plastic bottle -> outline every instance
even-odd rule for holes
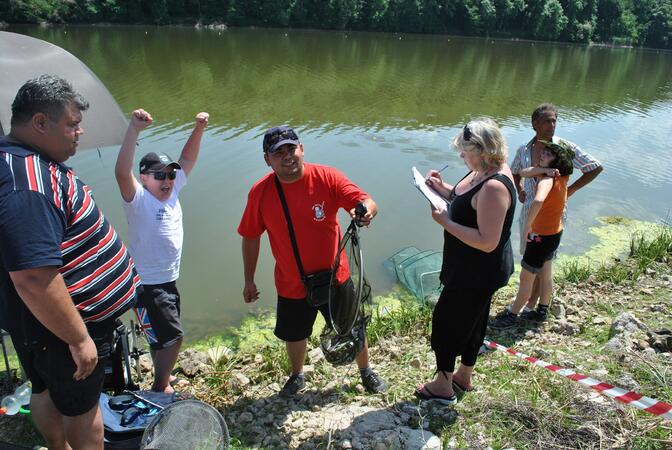
[[[11,395],[4,397],[0,403],[0,414],[13,415],[17,414],[19,412],[21,405],[19,401],[15,396]]]
[[[28,405],[30,402],[32,392],[32,388],[30,382],[26,382],[16,388],[13,395],[16,397],[22,407],[23,406]]]

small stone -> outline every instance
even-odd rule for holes
[[[352,449],[353,447],[351,441],[347,439],[344,439],[340,444],[340,448],[345,449]]]
[[[388,353],[394,357],[397,357],[401,355],[401,348],[397,345],[391,344],[393,345],[388,346],[386,350]]]
[[[551,314],[557,318],[564,318],[566,315],[566,311],[565,306],[559,303],[556,302],[551,305],[550,311],[551,309]]]
[[[205,373],[210,370],[208,353],[198,351],[192,348],[189,348],[178,355],[178,362],[182,372],[188,376],[195,376],[201,373]]]
[[[313,365],[310,365],[306,364],[305,366],[304,364],[303,371],[304,375],[306,375],[306,378],[310,378],[310,376],[314,374],[315,370]]]
[[[593,324],[599,325],[606,324],[607,322],[607,320],[605,318],[601,317],[595,317],[592,322],[593,322]]]
[[[244,387],[248,386],[250,383],[250,379],[243,374],[238,372],[234,372],[231,377],[229,381],[229,385],[233,390],[242,391]]]
[[[593,376],[598,378],[599,379],[608,375],[610,373],[605,369],[597,369],[592,372]]]
[[[140,366],[142,374],[143,373],[147,373],[152,372],[153,368],[153,362],[150,355],[141,355],[139,359]]]
[[[242,423],[248,423],[252,421],[253,419],[253,415],[249,412],[247,411],[243,411],[238,417],[238,418],[237,422]]]
[[[422,362],[418,359],[420,358],[415,358],[410,361],[409,365],[414,368],[418,369],[422,367]]]
[[[263,356],[260,354],[255,354],[254,357],[254,363],[259,364],[261,364],[263,361]]]
[[[324,355],[320,347],[316,347],[308,352],[308,361],[313,365],[320,361],[324,359]]]

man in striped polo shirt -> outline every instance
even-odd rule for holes
[[[139,279],[127,250],[112,227],[96,205],[90,189],[63,163],[75,153],[82,130],[80,123],[88,104],[64,79],[55,76],[43,75],[25,83],[19,90],[12,105],[11,133],[0,139],[0,325],[9,331],[22,365],[32,383],[31,413],[33,419],[51,449],[103,449],[103,425],[98,402],[104,379],[103,359],[110,354],[115,318],[134,305]]]

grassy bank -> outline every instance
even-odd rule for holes
[[[541,327],[523,325],[504,332],[488,332],[488,338],[549,362],[662,401],[672,402],[672,357],[649,348],[643,331],[633,337],[634,347],[615,352],[603,350],[610,337],[611,322],[622,312],[630,312],[650,330],[672,329],[672,234],[669,227],[650,227],[631,236],[627,255],[589,262],[585,257],[563,259],[556,270],[556,291],[553,302],[564,307],[564,318],[553,317]],[[672,424],[649,414],[621,404],[557,375],[501,352],[488,352],[479,359],[475,377],[476,391],[466,394],[450,414],[418,411],[417,423],[440,436],[445,446],[465,448],[631,448],[662,449],[672,447]],[[307,373],[312,395],[324,392],[331,402],[345,408],[363,405],[397,412],[409,405],[418,405],[412,394],[416,383],[431,378],[435,361],[428,345],[432,308],[419,303],[400,291],[382,299],[389,307],[379,308],[369,328],[372,363],[391,384],[390,392],[381,397],[364,396],[354,367],[333,368],[323,360],[309,358]],[[291,438],[295,431],[285,426],[273,439],[239,419],[247,409],[268,411],[259,405],[270,400],[285,380],[288,367],[283,345],[268,333],[251,345],[246,344],[193,387],[193,392],[226,412],[234,442],[240,448],[272,448],[285,446],[303,448],[339,448],[338,430],[324,434],[314,433],[301,441]],[[502,309],[514,296],[517,287],[514,283],[499,291],[494,300],[492,314]],[[323,410],[325,406],[312,399],[304,405],[309,411]],[[235,382],[242,376],[249,378],[250,384],[242,387]],[[246,328],[239,337],[241,343],[252,329]],[[285,415],[292,417],[294,406],[286,406]],[[311,344],[312,349],[320,344],[314,335]]]
[[[408,427],[436,433],[447,448],[585,449],[603,448],[672,449],[672,423],[610,399],[569,380],[503,352],[487,352],[478,359],[474,381],[476,390],[465,394],[454,408],[429,408],[412,397],[416,384],[431,378],[436,365],[429,344],[431,306],[421,304],[401,290],[376,299],[379,305],[368,330],[373,367],[391,384],[385,395],[373,396],[364,394],[355,365],[333,368],[314,350],[308,354],[306,369],[308,389],[299,399],[288,401],[276,397],[289,369],[284,347],[272,334],[273,316],[267,313],[252,318],[225,336],[211,339],[192,346],[219,361],[193,378],[185,390],[220,409],[225,416],[235,449],[263,448],[355,448],[356,426],[336,423],[346,413],[357,419],[383,412]],[[521,325],[505,332],[488,331],[487,338],[548,362],[668,403],[672,402],[672,354],[655,348],[646,332],[672,328],[672,229],[613,219],[605,226],[611,241],[596,253],[558,260],[553,315],[543,326]],[[610,349],[612,321],[623,312],[631,313],[642,325],[622,348]],[[492,316],[510,302],[517,289],[516,280],[495,295]],[[27,426],[11,435],[15,442],[34,442],[39,439]],[[17,429],[17,418],[0,418],[0,431],[4,439],[9,422]],[[627,238],[615,235],[613,226],[636,231]],[[319,324],[309,346],[318,347]],[[617,239],[627,253],[605,251],[618,249]],[[377,448],[400,448],[392,442]]]

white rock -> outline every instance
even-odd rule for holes
[[[429,450],[440,449],[443,447],[440,439],[430,431],[419,429],[413,429],[406,427],[402,427],[398,430],[402,438],[402,448],[409,450]]]
[[[307,357],[308,355],[308,361],[313,365],[320,361],[324,359],[324,355],[320,347],[316,347],[308,352]]]
[[[352,449],[352,444],[349,439],[344,439],[345,440],[341,441],[340,446],[342,449]]]

